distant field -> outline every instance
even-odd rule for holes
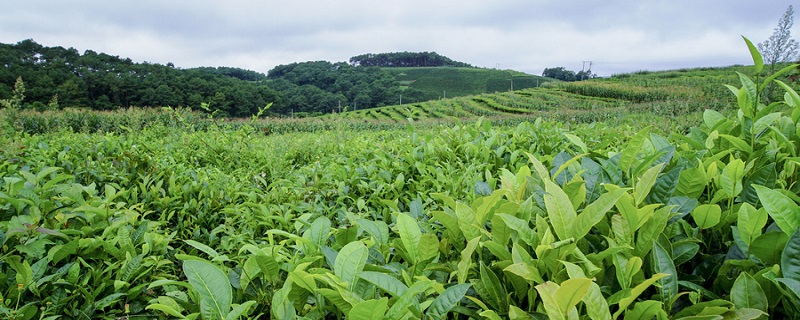
[[[659,72],[639,72],[579,82],[568,82],[553,81],[526,88],[518,87],[518,83],[525,83],[515,78],[515,91],[510,91],[510,80],[515,73],[493,70],[448,68],[397,68],[398,77],[415,78],[413,82],[407,80],[406,85],[427,88],[434,88],[434,73],[441,79],[443,73],[450,73],[454,81],[440,81],[438,85],[452,88],[460,86],[462,91],[450,89],[447,100],[441,98],[430,101],[345,112],[340,114],[326,115],[322,119],[338,119],[352,121],[387,123],[408,123],[409,119],[417,122],[462,120],[475,117],[481,117],[512,122],[540,118],[583,123],[600,121],[625,122],[640,125],[653,125],[667,129],[689,126],[700,119],[700,113],[706,109],[724,110],[730,103],[730,93],[725,85],[735,85],[738,80],[735,71],[748,72],[746,67],[687,69]],[[479,90],[478,74],[492,74],[498,82],[503,72],[508,89],[504,90],[494,90],[489,93],[450,97],[450,92],[468,92],[467,80],[471,79],[471,90]]]
[[[512,87],[512,80],[514,90],[535,87],[547,82],[556,80],[509,70],[469,68],[435,67],[426,67],[424,68],[384,68],[394,75],[401,85],[421,91],[423,95],[420,101],[479,94],[506,91],[510,91]]]

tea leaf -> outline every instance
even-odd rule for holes
[[[746,37],[742,36],[742,37],[746,44],[753,60],[755,68],[754,73],[757,74],[762,71],[764,66],[764,62],[761,54],[757,47]]]
[[[800,228],[800,207],[796,203],[786,196],[774,190],[758,185],[754,185],[754,186],[759,198],[770,217],[774,219],[776,223],[785,234],[791,236],[794,231]]]
[[[719,205],[713,204],[706,204],[696,207],[691,213],[693,218],[699,229],[705,229],[710,228],[716,226],[720,222],[721,214],[721,209]]]
[[[442,319],[465,295],[471,284],[458,284],[448,288],[438,296],[428,308],[425,314],[435,319]]]
[[[791,236],[785,246],[781,258],[781,272],[783,277],[795,280],[800,281],[800,229],[796,229]]]
[[[183,262],[183,270],[189,282],[198,294],[202,301],[208,304],[216,318],[223,318],[231,310],[232,293],[232,289],[229,281],[226,275],[218,268],[214,265],[208,262],[196,260],[187,260]]]
[[[572,237],[571,225],[576,218],[576,213],[569,198],[559,186],[549,180],[545,180],[546,194],[543,196],[553,229],[560,240],[564,240]]]
[[[384,298],[377,300],[366,300],[357,304],[353,306],[348,315],[348,319],[359,320],[372,320],[383,319],[388,306],[388,298]]]
[[[403,295],[408,288],[408,287],[399,280],[389,275],[383,273],[370,271],[364,271],[359,273],[359,277],[373,284],[379,288],[390,294],[394,297],[398,297]]]
[[[736,279],[731,289],[731,294],[730,301],[738,308],[751,308],[761,310],[766,312],[768,308],[768,301],[766,296],[760,285],[758,283],[752,276],[745,272],[743,272]]]
[[[593,283],[591,279],[585,278],[576,278],[567,280],[561,283],[560,288],[557,289],[555,296],[559,308],[563,314],[565,314],[579,303],[587,292]]]
[[[410,262],[415,263],[419,261],[419,245],[422,234],[416,220],[407,214],[398,214],[397,219],[397,226],[399,235],[405,249],[409,256]]]
[[[360,241],[355,241],[348,244],[341,249],[337,255],[335,260],[334,267],[335,275],[348,284],[351,289],[355,287],[356,275],[363,270],[367,260],[369,252],[364,243]]]

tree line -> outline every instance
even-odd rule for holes
[[[445,56],[440,55],[435,52],[395,52],[393,53],[385,53],[375,54],[369,53],[352,57],[349,61],[351,65],[356,66],[398,67],[474,67],[466,63],[455,61]]]
[[[432,52],[410,53],[365,54],[351,58],[350,63],[319,61],[295,63],[276,66],[266,74],[234,67],[203,67],[186,69],[176,68],[171,62],[164,65],[146,62],[136,63],[129,59],[88,50],[81,54],[75,48],[45,47],[30,39],[13,44],[0,44],[0,100],[9,101],[18,96],[21,108],[37,109],[73,107],[100,110],[133,107],[156,107],[165,106],[199,108],[204,103],[222,116],[244,117],[259,113],[260,108],[272,103],[269,114],[313,115],[341,110],[370,108],[397,104],[401,95],[408,101],[419,101],[423,95],[420,90],[400,86],[394,76],[382,68],[388,66],[470,66]],[[15,88],[24,84],[24,95],[15,95]]]

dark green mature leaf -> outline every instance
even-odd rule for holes
[[[647,203],[666,203],[673,195],[677,187],[682,169],[681,167],[676,167],[666,173],[658,177],[651,191],[646,198]]]
[[[777,191],[761,186],[755,185],[754,187],[758,195],[761,202],[769,214],[784,233],[791,236],[794,231],[800,228],[800,207],[788,197]]]
[[[660,286],[659,290],[662,301],[667,305],[669,305],[674,296],[678,294],[678,275],[674,263],[670,254],[663,246],[656,241],[653,245],[652,257],[654,273],[659,274],[666,274],[669,275],[659,280]]]
[[[738,308],[752,308],[767,312],[768,307],[768,301],[766,296],[760,285],[758,283],[752,276],[745,272],[743,272],[737,278],[732,287],[730,300]]]
[[[232,295],[232,288],[227,276],[218,268],[209,262],[197,260],[187,260],[183,262],[183,270],[190,284],[200,296],[201,301],[205,301],[211,309],[215,317],[219,319],[223,319],[231,309]]]
[[[779,264],[781,259],[781,252],[783,251],[776,249],[783,247],[787,242],[789,238],[786,234],[777,230],[767,232],[757,237],[750,245],[750,254],[753,254],[765,264],[768,265]]]
[[[785,246],[781,258],[781,272],[784,278],[787,278],[800,281],[800,229],[797,229],[791,236]]]
[[[743,183],[743,190],[741,196],[744,201],[754,206],[756,206],[758,202],[758,195],[754,187],[756,185],[761,185],[770,188],[774,187],[777,179],[776,167],[775,163],[770,163],[754,171],[751,175],[746,177]]]
[[[440,319],[444,317],[465,295],[471,284],[458,284],[448,288],[438,296],[428,308],[426,312],[427,315],[435,319]]]
[[[508,301],[505,288],[502,283],[494,272],[481,261],[480,264],[480,282],[485,290],[481,296],[488,303],[498,310],[507,310],[508,306]]]

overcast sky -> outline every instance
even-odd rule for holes
[[[768,38],[792,0],[521,0],[465,1],[415,0],[393,1],[341,0],[336,1],[266,0],[177,0],[95,1],[91,0],[49,1],[25,0],[5,4],[0,12],[0,43],[13,43],[29,38],[45,46],[73,47],[82,52],[87,49],[131,59],[164,64],[172,61],[177,67],[218,66],[240,67],[265,73],[276,65],[313,60],[344,61],[358,54],[406,51],[432,51],[479,67],[512,69],[540,75],[544,68],[560,66],[579,71],[585,61],[593,61],[592,71],[602,76],[640,70],[658,70],[706,66],[723,66],[752,63],[740,34],[757,43]],[[796,39],[800,35],[799,21],[792,32]]]

